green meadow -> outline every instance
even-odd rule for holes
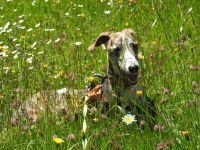
[[[121,150],[186,149],[200,149],[200,97],[199,93],[200,83],[200,1],[196,0],[115,0],[75,0],[71,1],[63,0],[0,0],[0,7],[0,121],[0,148],[5,150],[20,149],[60,149],[75,150],[84,149]],[[26,102],[33,95],[40,91],[57,91],[65,88],[80,89],[86,89],[88,84],[86,80],[95,73],[106,75],[105,67],[107,63],[107,51],[101,47],[97,48],[95,52],[89,52],[88,48],[101,33],[106,31],[117,32],[127,28],[135,30],[139,43],[139,52],[142,57],[140,61],[140,75],[139,84],[145,86],[147,95],[155,102],[157,109],[156,126],[151,127],[146,124],[138,126],[134,121],[130,126],[123,122],[124,113],[112,114],[108,112],[103,114],[99,105],[88,104],[86,118],[86,132],[83,133],[83,104],[79,104],[73,97],[65,97],[66,101],[71,105],[71,110],[65,110],[64,106],[54,112],[48,111],[37,114],[35,122],[25,117],[15,118],[14,113],[18,112],[20,105]],[[56,136],[61,142],[55,140]],[[49,96],[49,101],[53,100]]]

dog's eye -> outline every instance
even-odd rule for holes
[[[131,46],[133,50],[137,55],[138,52],[138,44],[131,43]]]
[[[120,50],[120,48],[118,47],[114,49],[115,52],[119,52]]]

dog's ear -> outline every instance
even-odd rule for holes
[[[111,33],[112,32],[104,32],[102,33],[101,33],[93,44],[88,48],[90,52],[91,51],[94,51],[96,48],[97,47],[101,45],[101,44],[105,44],[109,41]]]
[[[130,34],[136,41],[136,34],[132,29],[128,28],[129,29],[124,29],[123,32]]]

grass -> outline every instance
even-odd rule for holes
[[[1,48],[0,59],[0,66],[1,70],[0,77],[0,144],[2,149],[82,149],[82,128],[83,118],[81,112],[81,108],[76,120],[72,115],[70,119],[60,113],[55,114],[47,113],[42,116],[38,123],[32,124],[25,119],[21,118],[18,125],[11,123],[12,114],[16,107],[16,102],[22,103],[27,100],[30,95],[43,90],[50,91],[70,87],[78,89],[86,87],[85,78],[95,73],[100,73],[105,74],[103,69],[106,64],[106,52],[100,48],[94,53],[90,53],[87,49],[90,45],[101,32],[108,31],[119,31],[125,28],[133,28],[137,33],[140,45],[140,50],[143,54],[145,58],[141,63],[141,77],[140,82],[147,87],[147,92],[148,96],[154,99],[159,111],[157,122],[165,128],[162,131],[158,132],[152,130],[147,127],[143,130],[135,125],[128,126],[121,122],[122,114],[117,114],[103,120],[99,111],[94,115],[87,114],[87,128],[86,137],[88,140],[88,149],[155,149],[159,143],[166,141],[171,141],[171,149],[199,149],[200,134],[199,123],[199,102],[200,98],[198,93],[194,91],[199,89],[194,83],[199,84],[200,80],[199,76],[200,72],[196,67],[200,65],[199,55],[200,56],[199,44],[200,38],[200,28],[199,1],[194,0],[188,1],[175,1],[171,0],[165,1],[159,1],[155,0],[151,1],[146,0],[140,1],[116,0],[109,6],[107,0],[102,1],[96,0],[89,2],[85,0],[71,2],[62,0],[44,1],[8,1],[0,1],[0,44]],[[62,145],[56,145],[51,138],[55,134],[65,141]],[[189,141],[182,135],[181,131],[189,131]],[[68,137],[69,133],[76,135],[74,140]],[[93,122],[93,118],[99,118],[98,123]],[[76,42],[81,42],[81,45],[76,45]],[[6,24],[10,26],[5,30]],[[111,12],[107,15],[105,11]]]

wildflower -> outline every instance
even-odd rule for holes
[[[60,40],[60,38],[59,38],[55,40],[55,43],[58,43]]]
[[[128,114],[126,115],[122,118],[122,122],[124,122],[128,125],[133,124],[131,123],[136,121],[135,116],[135,115]]]
[[[59,89],[55,92],[58,94],[63,94],[67,92],[67,89],[65,88],[61,88],[63,89]]]
[[[36,46],[37,42],[38,41],[34,42],[31,46],[31,48],[34,48]]]
[[[7,30],[10,24],[10,22],[7,22],[6,25],[5,25],[3,30]]]
[[[93,139],[94,138],[97,138],[98,136],[98,132],[96,131],[95,130],[92,134]]]
[[[188,13],[189,15],[192,11],[192,7],[188,9]]]
[[[91,111],[91,114],[93,114],[97,113],[97,108],[96,107],[92,107],[90,111]]]
[[[26,31],[28,32],[32,31],[32,28],[30,28]]]
[[[74,134],[73,135],[72,133],[68,135],[68,140],[71,141],[75,141],[76,138]]]
[[[144,60],[144,55],[141,53],[138,54],[138,59],[140,60]]]
[[[13,29],[9,29],[8,28],[7,33],[10,33],[12,30]]]
[[[93,118],[94,122],[98,122],[98,118],[94,118],[94,120]]]
[[[143,95],[143,91],[141,90],[137,90],[136,93],[137,96],[142,96]]]
[[[155,46],[157,44],[156,41],[152,41],[152,45]]]
[[[52,41],[51,39],[45,44],[49,45]]]
[[[76,47],[77,46],[79,46],[83,43],[81,42],[75,42]]]
[[[54,136],[53,140],[55,143],[59,145],[63,143],[64,142],[61,138],[55,137]]]
[[[109,10],[104,11],[105,14],[110,14],[112,12]]]
[[[189,141],[189,132],[187,131],[182,131],[183,136]]]
[[[66,11],[65,16],[69,16],[69,13],[67,12]]]
[[[91,76],[87,78],[88,82],[90,82],[90,83],[94,81],[94,77]]]
[[[56,29],[45,29],[46,32],[51,32],[55,30]]]
[[[160,47],[159,51],[160,50],[162,52],[166,49],[164,47]]]
[[[32,62],[33,57],[28,57],[30,58],[27,58],[26,62],[27,60],[27,63],[31,64]]]
[[[40,26],[40,23],[39,23],[35,25],[35,29],[36,28]]]
[[[159,132],[164,129],[164,126],[157,124],[154,126],[154,131]]]
[[[127,22],[125,22],[125,26],[128,26],[130,24]]]
[[[103,128],[102,131],[102,135],[105,136],[106,136],[108,132],[107,128]]]
[[[23,20],[19,20],[18,23],[23,23],[25,21]]]

